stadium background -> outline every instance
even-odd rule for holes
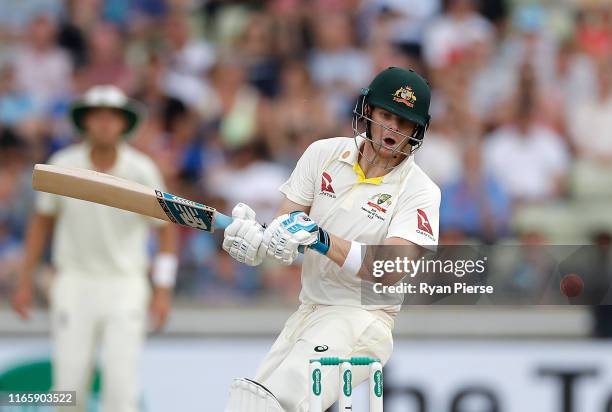
[[[38,309],[29,322],[18,321],[8,304],[33,198],[30,183],[32,166],[77,139],[65,116],[71,100],[93,84],[113,83],[147,105],[149,116],[131,142],[154,158],[162,170],[170,192],[229,211],[238,200],[252,205],[262,221],[270,221],[279,200],[277,189],[306,147],[316,139],[350,134],[350,113],[357,93],[379,69],[394,65],[414,68],[428,77],[433,85],[432,126],[416,159],[442,189],[441,242],[447,244],[470,242],[529,245],[594,243],[609,249],[612,218],[612,6],[605,0],[520,1],[516,0],[272,0],[268,1],[160,0],[0,0],[0,374],[45,359],[49,352],[45,294],[53,271],[44,264],[37,275]],[[566,411],[595,412],[612,410],[612,343],[612,316],[602,307],[407,307],[397,319],[395,353],[385,372],[387,409],[391,411]],[[231,377],[251,374],[296,304],[299,287],[299,267],[266,266],[256,269],[234,263],[220,248],[220,238],[184,228],[180,238],[180,269],[173,312],[165,332],[148,339],[143,366],[143,411],[221,410]],[[508,284],[525,291],[537,286],[537,269],[526,266],[508,274]]]

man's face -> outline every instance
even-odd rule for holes
[[[125,130],[128,122],[122,112],[116,109],[108,108],[96,108],[88,111],[85,117],[84,122],[87,136],[91,139],[94,144],[105,146],[113,146],[121,139],[122,135]]]
[[[398,151],[409,153],[411,149],[407,137],[413,134],[416,124],[400,117],[388,111],[378,107],[372,109],[371,117],[373,121],[371,124],[371,131],[374,151],[381,157],[386,158],[394,157],[398,155]]]

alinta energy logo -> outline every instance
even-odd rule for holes
[[[320,194],[323,195],[327,196],[334,199],[336,198],[336,195],[332,185],[332,179],[331,175],[327,172],[323,172],[322,177],[321,186],[321,190]]]

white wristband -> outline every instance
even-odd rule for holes
[[[355,241],[351,241],[351,247],[343,264],[342,269],[345,272],[351,275],[356,275],[359,271],[361,267],[363,259],[362,254],[362,248],[363,244]]]
[[[178,266],[178,259],[176,255],[171,253],[159,253],[155,258],[153,264],[152,277],[154,285],[160,287],[171,288],[175,285]]]

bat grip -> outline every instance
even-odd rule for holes
[[[226,226],[229,226],[233,220],[231,217],[218,212],[217,212],[214,219],[214,225],[215,229],[224,229],[228,227]]]

